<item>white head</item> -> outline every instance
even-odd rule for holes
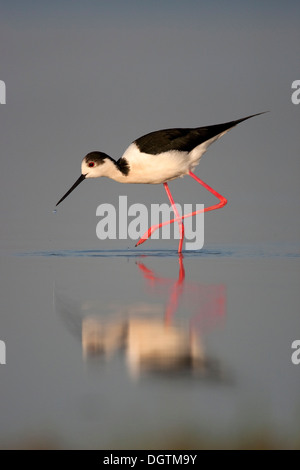
[[[112,164],[115,165],[115,161],[105,153],[97,151],[94,151],[89,153],[83,158],[81,166],[81,173],[87,178],[95,178],[103,176],[108,176],[109,170]]]

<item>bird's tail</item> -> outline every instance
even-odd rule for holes
[[[254,114],[237,120],[215,125],[205,127],[201,127],[196,130],[202,135],[205,140],[199,145],[190,152],[191,170],[198,164],[200,159],[205,152],[211,144],[227,133],[227,132],[240,123],[253,117],[266,113],[265,111],[260,113]]]

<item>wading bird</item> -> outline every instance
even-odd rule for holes
[[[105,153],[97,151],[90,152],[83,158],[81,168],[81,175],[75,183],[59,201],[56,205],[57,207],[85,178],[107,177],[121,183],[163,184],[175,214],[174,219],[151,226],[138,242],[136,246],[145,242],[154,231],[165,225],[177,222],[179,226],[180,238],[178,252],[181,253],[184,236],[184,226],[182,220],[202,212],[208,212],[225,206],[227,202],[226,198],[198,178],[192,171],[198,164],[202,156],[210,145],[238,124],[246,120],[264,113],[258,113],[237,120],[210,126],[194,128],[175,128],[156,131],[140,137],[131,144],[120,159],[116,161]],[[175,204],[167,182],[185,175],[189,175],[220,200],[217,204],[180,216]]]

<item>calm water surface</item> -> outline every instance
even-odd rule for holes
[[[173,449],[225,447],[271,447],[294,448],[300,446],[300,366],[292,364],[292,342],[300,338],[299,303],[299,245],[209,246],[199,253],[187,252],[181,258],[173,251],[84,251],[2,250],[2,264],[0,338],[6,345],[6,365],[0,365],[0,447],[113,448]]]

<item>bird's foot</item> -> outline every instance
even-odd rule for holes
[[[135,245],[135,247],[136,247],[142,244],[143,243],[148,239],[146,237],[145,239],[141,238]]]
[[[150,236],[151,236],[153,232],[159,228],[161,226],[158,224],[151,226],[148,230],[140,239],[136,244],[135,247],[139,246],[140,245],[146,241],[147,241]]]

